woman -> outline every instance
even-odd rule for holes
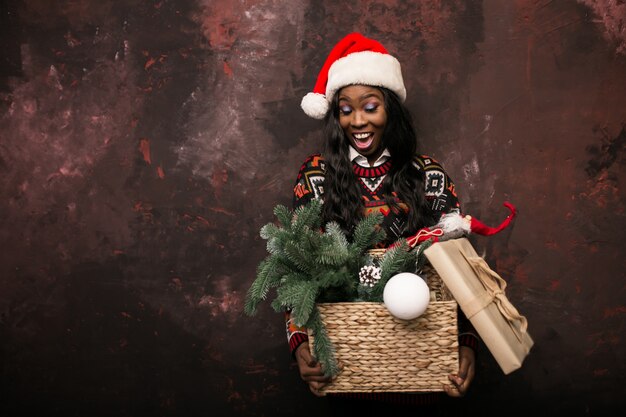
[[[333,48],[320,73],[314,91],[303,98],[302,107],[309,116],[324,120],[325,148],[323,155],[314,155],[308,158],[300,169],[294,189],[294,208],[316,199],[322,199],[324,222],[337,221],[349,235],[360,218],[377,210],[384,214],[383,227],[388,237],[382,245],[388,245],[400,238],[410,236],[422,228],[436,224],[442,215],[460,209],[452,182],[438,163],[431,158],[418,155],[416,137],[410,115],[403,103],[406,95],[399,62],[378,42],[354,33],[345,37]],[[449,376],[450,384],[443,388],[449,396],[459,397],[465,394],[474,376],[476,336],[469,322],[461,316],[459,344],[459,372]],[[329,382],[319,364],[310,356],[306,330],[297,328],[287,316],[289,344],[298,364],[300,375],[314,394],[320,395],[320,389]],[[410,395],[411,401],[418,403],[428,403],[435,398],[431,395]],[[369,395],[373,399],[385,400],[396,396],[386,393]]]

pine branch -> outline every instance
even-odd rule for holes
[[[385,233],[379,226],[384,216],[380,213],[373,213],[361,220],[356,227],[352,239],[351,250],[354,255],[359,254],[374,246],[385,238]]]
[[[417,258],[416,265],[416,270],[420,270],[423,268],[426,261],[426,258],[424,254],[424,251],[430,247],[433,243],[433,241],[429,239],[423,242],[414,249],[412,250],[415,252],[416,260]]]
[[[295,211],[291,221],[291,230],[296,234],[307,228],[313,230],[319,230],[321,226],[321,212],[322,204],[317,200],[312,200],[309,204],[298,207]]]
[[[329,236],[324,235],[320,241],[319,246],[313,255],[316,262],[321,268],[328,269],[328,266],[338,268],[350,262],[351,254],[348,247],[338,246],[335,244],[335,240]]]
[[[280,286],[289,286],[295,283],[300,282],[305,282],[310,280],[309,275],[303,272],[292,271],[283,275],[281,279]]]
[[[325,232],[324,235],[330,237],[334,245],[338,248],[348,248],[349,244],[348,240],[340,225],[336,222],[333,221],[326,224]]]
[[[309,272],[313,270],[315,266],[314,261],[311,259],[310,254],[303,250],[301,244],[295,241],[287,241],[284,247],[284,253],[287,258],[297,266],[299,270],[305,272]]]
[[[401,243],[386,251],[380,263],[381,273],[381,279],[387,279],[392,275],[401,272],[406,272],[415,268],[412,264],[415,260],[415,253],[408,250],[410,249],[406,241],[401,241]]]
[[[267,250],[271,255],[278,254],[284,254],[284,248],[285,244],[293,239],[291,231],[286,229],[280,228],[273,224],[266,224],[261,230],[261,237],[267,240]]]
[[[277,205],[274,209],[274,213],[281,225],[286,229],[290,228],[291,223],[293,214],[288,208],[283,205]]]
[[[296,325],[300,326],[304,326],[307,322],[315,306],[316,299],[319,291],[316,283],[309,281],[297,281],[290,284],[283,284],[277,291],[277,296],[271,305],[277,312],[284,311],[287,307],[292,309],[291,315]]]
[[[339,373],[340,369],[336,357],[335,349],[327,334],[326,329],[322,321],[318,310],[315,308],[305,326],[312,331],[314,337],[313,344],[313,356],[321,363],[325,376],[330,377],[334,377]]]
[[[324,241],[324,235],[321,234],[319,230],[312,230],[307,227],[300,231],[298,233],[297,237],[291,240],[299,247],[301,252],[306,254],[306,257],[310,259],[311,266],[316,263],[316,252],[320,250],[321,247],[325,247],[327,245]]]
[[[404,272],[414,271],[415,267],[416,256],[415,252],[408,250],[410,249],[406,241],[402,241],[402,243],[386,251],[379,265],[381,269],[381,277],[380,279],[373,288],[371,294],[372,299],[376,301],[381,301],[385,286],[390,278],[397,273]]]
[[[257,277],[247,292],[244,308],[244,312],[249,315],[254,315],[259,302],[265,299],[270,288],[277,286],[279,283],[284,269],[275,257],[268,257],[260,263],[257,269]]]
[[[269,223],[265,225],[260,229],[260,237],[266,240],[276,237],[279,234],[281,229],[280,230],[279,226],[273,223]]]
[[[354,275],[348,268],[342,267],[336,270],[325,271],[314,276],[314,280],[318,282],[319,287],[323,289],[333,287],[342,287],[346,286],[355,281]]]

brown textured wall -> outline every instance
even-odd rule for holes
[[[352,30],[381,40],[402,62],[409,97],[407,101],[419,124],[423,151],[441,160],[455,180],[465,211],[491,223],[502,217],[501,201],[509,199],[521,210],[513,228],[495,237],[473,240],[509,283],[509,297],[528,318],[536,345],[522,370],[504,377],[485,349],[480,355],[478,377],[468,398],[443,405],[453,411],[465,408],[484,415],[558,414],[603,415],[624,406],[625,243],[626,49],[626,5],[618,1],[355,1],[350,8],[337,1],[243,1],[217,0],[169,1],[7,0],[0,5],[0,189],[0,374],[2,415],[293,415],[319,415],[328,405],[310,395],[289,359],[280,317],[264,306],[255,320],[242,317],[242,300],[265,250],[257,229],[272,218],[272,206],[290,201],[290,189],[301,161],[319,146],[319,124],[303,115],[298,102],[311,87],[330,45]]]

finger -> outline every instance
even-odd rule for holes
[[[453,384],[455,386],[458,388],[462,386],[465,381],[465,378],[463,378],[458,375],[454,374],[450,374],[448,377],[448,378]]]
[[[467,377],[469,370],[470,365],[470,361],[462,357],[460,361],[459,366],[458,376],[464,379]]]
[[[444,384],[443,387],[444,390],[448,396],[458,398],[463,396],[458,387],[454,385],[450,385]]]
[[[306,364],[301,367],[301,374],[309,376],[310,375],[318,376],[320,375],[324,375],[324,373],[320,364],[315,365],[317,366],[310,367]]]
[[[309,385],[310,391],[315,395],[319,397],[325,396],[325,394],[321,389],[327,384],[323,383],[311,382]]]
[[[331,381],[331,378],[328,377],[323,375],[302,375],[302,379],[307,382],[312,383],[310,382],[326,383]]]
[[[459,368],[458,375],[466,380],[469,375],[475,361],[475,354],[473,350],[468,347],[462,346],[459,351]]]
[[[311,382],[308,384],[318,390],[320,390],[326,386],[328,384],[325,382]]]
[[[318,364],[314,367],[307,367],[305,366],[300,368],[300,374],[303,379],[307,381],[321,381],[328,382],[331,378],[325,374],[320,364]]]
[[[469,383],[465,382],[456,388],[458,388],[458,391],[461,397],[465,396],[465,395],[467,392],[469,387]]]
[[[312,365],[309,365],[311,364],[305,362],[301,362],[301,367],[311,373],[318,373],[322,372],[322,367],[320,363],[316,363]]]
[[[454,383],[458,386],[461,393],[464,394],[468,391],[474,377],[474,365],[469,363],[469,366],[465,367],[464,372],[459,371],[459,373],[454,379]]]
[[[458,375],[460,378],[464,379],[467,377],[469,365],[467,362],[462,361],[459,368]]]
[[[468,369],[468,374],[461,385],[460,385],[459,389],[462,395],[465,395],[469,389],[472,382],[474,376],[474,372],[472,367],[470,367],[469,371]]]
[[[448,385],[449,389],[445,391],[451,396],[460,397],[464,396],[467,389],[468,383],[469,382],[455,374],[449,374],[448,378],[452,384]]]

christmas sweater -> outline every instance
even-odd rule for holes
[[[385,247],[403,237],[407,237],[417,231],[403,232],[408,221],[408,206],[399,199],[396,193],[392,191],[391,199],[395,204],[390,205],[382,192],[384,180],[391,168],[392,162],[389,158],[385,158],[373,167],[360,165],[353,161],[353,168],[361,193],[365,215],[369,215],[373,212],[381,212],[384,216],[381,226],[385,230],[387,238],[380,246]],[[438,162],[428,156],[415,156],[414,164],[420,172],[424,173],[425,196],[432,210],[436,222],[442,214],[460,210],[460,205],[455,190],[454,184]],[[323,188],[325,163],[321,155],[317,154],[310,157],[305,161],[300,169],[294,188],[293,205],[294,209],[308,203],[314,199],[323,199],[324,192]]]
[[[392,159],[384,158],[374,166],[364,166],[357,163],[358,159],[353,160],[353,170],[361,192],[365,216],[375,211],[384,214],[382,226],[386,233],[387,239],[380,245],[384,247],[403,237],[407,237],[416,231],[404,232],[408,217],[408,206],[402,202],[393,191],[391,196],[395,204],[390,205],[382,192],[382,185],[392,166]],[[425,197],[432,210],[435,222],[444,214],[454,211],[460,211],[460,206],[453,182],[438,162],[429,156],[419,155],[414,158],[414,166],[424,175]],[[325,163],[323,157],[318,153],[306,159],[299,171],[293,191],[293,209],[304,205],[315,199],[323,200]],[[293,355],[300,344],[309,340],[306,329],[296,326],[287,311],[286,316],[286,329],[289,346]],[[459,344],[476,349],[478,339],[476,333],[468,319],[459,311]]]

